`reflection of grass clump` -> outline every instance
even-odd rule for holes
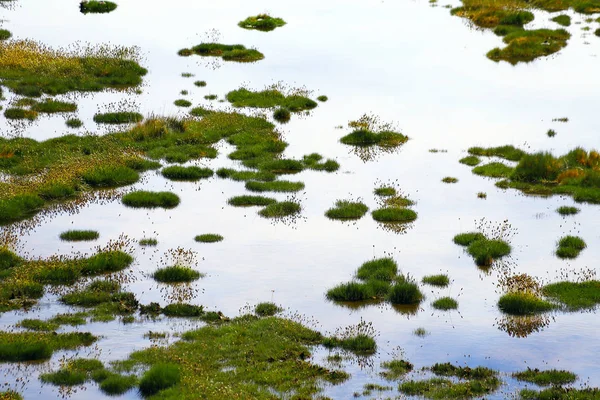
[[[579,208],[575,207],[567,206],[562,206],[558,208],[557,211],[560,215],[574,215],[580,212]]]
[[[222,241],[224,239],[222,235],[216,234],[212,234],[208,234],[197,235],[195,238],[196,243],[197,242],[208,243],[213,243]]]
[[[261,14],[249,17],[242,21],[237,24],[242,28],[263,31],[271,31],[278,27],[282,27],[286,24],[284,20],[280,18],[276,18],[272,17],[267,14]]]
[[[569,371],[552,369],[546,370],[532,369],[528,368],[527,370],[515,373],[511,375],[518,380],[533,383],[540,386],[559,385],[563,385],[572,383],[576,381],[577,375]]]
[[[288,216],[300,213],[302,207],[298,203],[291,201],[284,201],[282,202],[278,202],[267,205],[265,208],[259,211],[259,215],[268,218],[279,218]]]
[[[107,124],[124,124],[137,122],[141,122],[143,119],[143,115],[139,113],[135,112],[111,112],[107,113],[99,113],[95,114],[93,118],[94,122],[98,123]]]
[[[380,222],[407,222],[414,221],[417,217],[417,213],[414,211],[406,208],[387,207],[376,210],[372,212],[373,219]]]
[[[239,207],[256,206],[265,206],[278,202],[275,199],[262,196],[255,196],[246,195],[242,196],[237,196],[233,197],[228,200],[228,204]]]
[[[360,202],[355,202],[342,200],[338,200],[335,205],[335,207],[330,209],[326,211],[325,215],[329,218],[334,219],[360,219],[368,211],[368,207],[364,204]]]
[[[189,267],[175,265],[175,266],[168,267],[162,268],[153,273],[153,277],[156,281],[161,282],[171,283],[190,282],[199,279],[201,276],[201,274]]]
[[[439,287],[444,287],[448,286],[450,282],[448,276],[443,274],[437,274],[439,275],[434,275],[426,276],[422,278],[422,282],[428,284]]]
[[[272,316],[282,311],[283,311],[283,309],[275,304],[271,302],[262,302],[264,303],[260,303],[255,306],[255,314],[262,317],[268,316]]]
[[[471,232],[457,235],[453,238],[454,243],[463,246],[467,246],[467,251],[474,259],[477,265],[487,267],[491,266],[494,260],[499,259],[511,253],[511,247],[507,242],[501,239],[489,239],[479,232]]]
[[[85,0],[80,3],[80,12],[84,14],[91,13],[108,13],[116,9],[118,5],[113,2],[104,0],[100,1],[90,0]]]
[[[449,297],[443,297],[436,300],[432,303],[432,305],[435,309],[442,310],[446,310],[457,309],[458,307],[458,302],[455,300]]]
[[[180,200],[178,196],[169,192],[160,192],[138,191],[137,192],[133,192],[123,196],[122,201],[125,206],[136,208],[155,208],[159,207],[164,208],[174,208],[179,204]]]
[[[171,166],[163,169],[160,173],[166,178],[175,181],[195,181],[199,180],[203,178],[208,178],[213,175],[213,171],[208,168],[202,168],[195,166],[188,167],[176,166]]]
[[[556,255],[560,258],[567,258],[571,259],[576,258],[583,249],[586,248],[586,243],[581,238],[574,236],[565,236],[558,241],[558,247],[556,251]]]
[[[255,62],[263,59],[264,55],[255,49],[248,49],[242,45],[227,45],[216,43],[203,43],[188,49],[182,49],[177,53],[181,56],[188,56],[195,54],[202,56],[206,56],[221,57],[224,61],[247,62]]]
[[[551,284],[544,286],[542,290],[543,294],[549,298],[557,301],[565,305],[567,309],[573,311],[582,309],[593,308],[600,302],[600,281],[594,280],[587,280],[589,281],[577,282],[569,282],[565,281]]]
[[[99,234],[97,231],[87,230],[70,230],[64,232],[60,234],[60,239],[66,241],[90,241],[95,240],[99,238]]]
[[[284,108],[292,112],[298,112],[315,108],[318,103],[300,94],[296,94],[286,95],[276,88],[268,88],[262,91],[252,91],[242,88],[227,93],[226,98],[235,107],[268,108],[279,106]]]

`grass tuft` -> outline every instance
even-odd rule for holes
[[[242,28],[252,30],[257,30],[265,32],[271,31],[286,24],[284,20],[280,18],[276,18],[272,17],[267,14],[260,14],[258,15],[249,17],[242,21],[237,24]]]
[[[264,182],[252,181],[248,181],[245,185],[246,189],[253,192],[297,192],[304,189],[305,186],[303,182],[279,181]]]
[[[193,54],[202,56],[221,57],[224,61],[247,62],[255,62],[264,59],[264,55],[257,50],[253,49],[248,49],[242,45],[227,45],[216,43],[202,43],[189,49],[182,49],[177,53],[181,56],[189,56]]]
[[[75,118],[70,118],[72,119],[67,119],[65,122],[66,126],[72,128],[79,128],[83,126],[83,122],[79,119]]]
[[[197,181],[201,179],[212,177],[214,173],[211,169],[207,168],[203,168],[195,166],[186,167],[178,166],[171,166],[162,169],[161,174],[166,178],[175,181]]]
[[[222,235],[216,234],[209,233],[209,234],[196,235],[195,239],[196,242],[207,243],[213,243],[222,241],[224,239]]]
[[[99,113],[95,114],[93,118],[94,122],[102,124],[120,124],[137,123],[143,121],[143,115],[139,113],[135,112],[111,112],[107,113]]]
[[[260,215],[266,218],[280,218],[300,213],[301,209],[301,205],[295,202],[291,201],[285,201],[281,202],[278,202],[267,205],[265,208],[259,211],[259,215]]]
[[[97,231],[87,230],[70,230],[64,232],[60,234],[60,239],[64,241],[91,241],[95,240],[99,238],[99,234]]]
[[[566,281],[550,284],[543,287],[543,294],[549,298],[558,301],[569,310],[574,311],[584,309],[589,309],[594,307],[600,303],[600,281],[594,280],[579,282],[568,282]]]
[[[417,217],[417,213],[414,211],[406,208],[386,207],[375,210],[371,213],[374,220],[381,222],[407,222],[414,221]]]
[[[578,213],[579,213],[580,209],[576,207],[568,206],[560,206],[556,211],[561,215],[574,215]]]
[[[583,239],[579,237],[569,235],[562,238],[558,242],[558,246],[556,251],[556,255],[560,258],[566,259],[564,258],[572,259],[577,257],[583,249],[585,249],[587,246]]]
[[[423,277],[422,282],[426,284],[429,284],[433,286],[442,287],[446,287],[449,285],[450,281],[448,276],[443,274],[439,274],[437,275],[431,275]]]
[[[170,363],[159,363],[152,366],[149,370],[145,372],[140,381],[139,386],[140,393],[145,397],[148,397],[157,394],[159,391],[167,389],[178,384],[181,379],[180,367],[178,365]]]
[[[276,303],[268,302],[262,302],[264,303],[260,303],[255,306],[255,314],[261,317],[272,316],[282,311],[283,311],[283,309],[275,304]]]
[[[325,212],[325,216],[331,219],[342,219],[340,220],[358,219],[362,218],[366,213],[368,211],[368,207],[364,203],[360,202],[355,202],[344,200],[338,200],[335,205],[335,207],[330,209]]]
[[[179,204],[180,200],[178,196],[169,192],[160,192],[136,191],[123,196],[122,201],[125,206],[136,208],[157,208],[159,207],[168,209],[176,207]]]
[[[417,283],[412,278],[401,276],[394,285],[393,284],[388,295],[388,299],[392,304],[403,305],[419,304],[423,300],[424,296],[419,289]]]
[[[299,94],[286,95],[276,88],[268,88],[262,91],[252,91],[242,88],[227,93],[226,98],[234,107],[264,108],[281,107],[293,112],[297,112],[314,109],[318,104],[313,100]]]
[[[449,297],[443,297],[436,300],[432,303],[432,305],[435,309],[442,310],[448,310],[457,309],[458,307],[458,303],[456,300]]]
[[[516,292],[514,293],[508,293],[501,296],[498,302],[498,306],[501,311],[507,314],[514,315],[530,315],[537,314],[552,310],[556,307],[551,303],[541,299],[537,296],[531,293],[521,292]]]
[[[237,196],[233,197],[228,200],[228,204],[238,207],[259,206],[266,206],[277,202],[277,200],[275,199],[262,196],[255,196],[245,195],[243,196]]]
[[[83,0],[80,4],[80,12],[84,14],[91,13],[108,13],[115,10],[117,8],[117,4],[113,2],[104,0],[99,1],[93,0]]]
[[[185,267],[176,265],[175,266],[167,267],[159,269],[155,272],[154,272],[152,276],[156,281],[166,283],[173,283],[190,282],[199,279],[202,275],[198,272],[189,267]]]
[[[527,370],[514,373],[511,375],[518,380],[533,383],[539,386],[560,386],[573,383],[577,380],[577,375],[569,371],[552,369],[548,370],[541,370],[528,368]]]

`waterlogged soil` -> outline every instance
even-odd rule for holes
[[[123,1],[112,14],[83,15],[72,2],[19,2],[0,11],[3,26],[18,39],[35,39],[53,47],[68,47],[76,37],[81,43],[140,46],[143,66],[149,70],[139,94],[114,91],[57,96],[57,100],[77,102],[77,113],[41,116],[35,122],[9,121],[0,116],[0,133],[5,137],[22,136],[41,140],[75,132],[105,133],[118,128],[97,125],[92,120],[96,112],[138,111],[145,115],[185,116],[187,111],[172,104],[184,89],[193,105],[229,110],[228,102],[205,101],[207,93],[220,96],[244,86],[257,91],[276,83],[312,90],[311,99],[324,94],[330,99],[307,114],[293,115],[290,122],[278,127],[289,144],[284,157],[298,159],[315,151],[341,164],[336,173],[306,170],[285,179],[304,182],[307,188],[298,194],[267,193],[278,201],[295,200],[303,206],[300,216],[279,220],[260,218],[257,207],[233,207],[226,204],[230,197],[247,194],[243,183],[214,177],[198,182],[173,182],[150,170],[139,183],[121,190],[171,191],[181,198],[180,206],[167,210],[130,209],[117,198],[88,203],[70,212],[58,209],[16,229],[18,254],[28,257],[89,253],[124,234],[134,240],[151,237],[159,240],[156,247],[133,246],[135,260],[123,289],[134,292],[142,304],[183,300],[229,316],[238,316],[242,307],[270,300],[286,309],[284,316],[302,315],[309,326],[325,333],[366,320],[377,330],[378,353],[371,357],[341,361],[351,378],[339,386],[326,385],[322,394],[338,400],[349,398],[367,383],[387,384],[380,376],[380,363],[399,356],[420,368],[443,362],[497,369],[506,384],[488,398],[503,399],[525,386],[509,376],[527,367],[571,370],[581,378],[574,385],[600,386],[599,323],[596,312],[551,313],[536,320],[536,329],[527,336],[503,329],[510,323],[495,306],[502,293],[497,284],[504,271],[531,274],[546,283],[577,277],[571,271],[598,270],[600,209],[598,205],[578,204],[579,214],[562,218],[555,209],[575,204],[570,197],[534,197],[494,187],[495,180],[474,175],[469,167],[459,163],[469,147],[512,144],[528,152],[551,151],[558,156],[576,147],[599,148],[597,111],[600,80],[590,78],[600,69],[599,42],[583,17],[571,12],[570,44],[554,56],[515,66],[490,61],[484,55],[501,41],[491,32],[474,30],[442,6],[460,6],[456,0],[433,7],[425,0],[410,2],[304,2],[298,5],[266,0],[256,3],[228,0],[209,4],[176,1],[166,8],[139,0]],[[347,280],[365,260],[388,256],[395,259],[401,272],[421,281],[423,275],[447,274],[452,282],[446,289],[420,285],[426,298],[415,311],[395,308],[385,302],[352,309],[325,300],[325,291]],[[95,357],[105,362],[126,359],[131,352],[149,347],[153,343],[142,336],[149,331],[171,333],[165,344],[178,339],[173,335],[202,326],[203,322],[181,319],[150,320],[138,317],[132,324],[94,322],[78,328],[62,327],[58,332],[88,331],[101,338],[95,345],[78,351],[81,357]],[[368,214],[359,221],[332,221],[323,214],[339,199],[360,199],[372,211],[380,207],[374,189],[391,183],[412,200],[419,219],[401,227],[378,224]],[[49,362],[38,364],[0,364],[5,383],[28,399],[59,398],[65,393],[74,399],[105,398],[94,383],[65,392],[39,381],[38,374],[57,369],[63,357],[74,357],[74,351],[56,351]],[[464,249],[451,241],[456,234],[475,230],[482,217],[496,226],[506,220],[512,225],[512,254],[487,270],[479,269]],[[338,140],[349,132],[347,124],[370,111],[410,138],[401,148],[364,157]],[[177,56],[177,50],[193,42],[239,43],[260,49],[266,58],[254,64],[225,63],[218,60]],[[166,252],[177,247],[193,250],[203,278],[179,289],[155,282],[150,275],[164,264]],[[0,316],[0,329],[9,330],[23,318],[49,318],[58,313],[79,311],[58,302],[58,295],[48,293],[29,311],[6,312]],[[268,34],[240,29],[237,22],[264,10],[286,19],[287,25]],[[568,235],[581,236],[589,246],[575,260],[562,260],[553,255],[559,238]],[[221,143],[218,157],[186,163],[212,169],[241,167],[226,157],[234,147]],[[62,242],[59,233],[72,229],[98,230],[100,237],[96,242]],[[458,311],[436,311],[430,303],[446,295],[459,301]],[[531,28],[557,27],[549,13],[536,12]],[[211,244],[194,242],[195,235],[216,232],[226,240]],[[326,365],[327,349],[314,348],[313,361]],[[66,118],[80,118],[85,126],[76,131],[65,126]],[[0,104],[6,109],[15,97],[5,89]],[[445,175],[459,178],[453,186],[440,182]],[[422,338],[412,333],[421,326],[429,333]],[[417,380],[430,375],[414,372],[406,377]],[[194,80],[206,80],[207,87],[194,87]],[[134,389],[121,398],[139,398]],[[156,27],[157,9],[161,17],[161,29]],[[549,139],[547,129],[554,129],[558,135]],[[399,395],[395,388],[381,396]],[[477,198],[477,192],[486,192],[487,199]],[[566,116],[568,123],[551,121]],[[237,109],[250,114],[256,110]]]

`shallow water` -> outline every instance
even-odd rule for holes
[[[455,234],[472,230],[480,218],[499,223],[507,219],[516,232],[508,268],[550,281],[558,280],[563,269],[595,268],[600,255],[598,225],[600,221],[599,206],[581,204],[581,213],[564,219],[554,211],[558,206],[574,204],[570,198],[540,198],[495,188],[493,180],[472,175],[470,168],[458,163],[468,147],[513,144],[525,150],[548,150],[560,155],[576,146],[598,149],[600,80],[594,79],[600,67],[600,38],[580,30],[586,23],[567,28],[573,35],[566,48],[554,56],[516,67],[488,60],[484,53],[502,43],[493,33],[474,30],[444,7],[431,7],[427,1],[306,1],[298,4],[270,1],[256,3],[228,0],[206,4],[175,0],[166,8],[154,1],[128,0],[111,14],[83,16],[73,2],[20,1],[13,10],[1,10],[4,25],[17,38],[36,39],[54,47],[71,45],[74,41],[139,46],[148,72],[141,96],[110,92],[77,96],[78,114],[90,132],[106,132],[92,121],[93,114],[125,99],[145,114],[182,115],[186,112],[171,104],[185,88],[194,104],[227,108],[227,104],[203,100],[205,94],[223,95],[243,84],[256,90],[280,81],[291,87],[303,86],[330,98],[306,116],[295,116],[281,130],[290,145],[284,155],[295,158],[315,151],[342,164],[338,173],[306,171],[288,178],[305,182],[307,189],[298,195],[303,207],[302,217],[285,223],[261,219],[254,208],[236,208],[226,205],[228,197],[245,193],[243,183],[213,178],[197,183],[173,183],[150,171],[133,189],[172,190],[183,199],[176,209],[148,211],[124,208],[118,200],[104,204],[90,203],[75,214],[59,213],[51,215],[20,239],[21,253],[35,256],[89,252],[124,233],[132,239],[157,236],[158,247],[135,250],[134,281],[127,286],[143,303],[158,301],[166,305],[168,292],[146,275],[157,269],[166,250],[180,246],[198,252],[197,269],[207,276],[191,285],[196,291],[192,302],[234,317],[244,305],[270,300],[314,320],[323,333],[367,319],[378,331],[378,354],[365,364],[347,363],[353,378],[339,386],[327,387],[324,394],[340,400],[362,390],[363,384],[378,381],[379,364],[400,349],[417,368],[448,361],[471,366],[484,365],[508,373],[529,367],[569,369],[581,377],[577,384],[600,385],[600,345],[596,339],[600,323],[595,313],[553,314],[546,328],[525,338],[514,338],[498,328],[498,265],[486,274],[451,240]],[[348,281],[362,261],[390,254],[403,271],[418,278],[443,271],[454,281],[448,289],[422,288],[427,297],[416,314],[405,315],[384,304],[353,310],[325,301],[325,291],[338,283]],[[331,222],[322,214],[339,199],[362,198],[372,210],[377,204],[372,192],[377,182],[394,181],[414,201],[419,217],[402,235],[384,229],[368,215],[356,223]],[[93,323],[80,328],[104,336],[98,343],[100,350],[86,349],[104,361],[121,359],[151,343],[141,336],[149,330],[182,332],[200,324],[172,319],[159,321]],[[365,163],[338,140],[350,130],[337,128],[369,111],[394,124],[411,139],[398,151]],[[267,58],[255,64],[222,63],[197,57],[179,58],[176,51],[214,37],[215,28],[222,43],[239,43],[258,48]],[[0,365],[6,383],[29,399],[61,396],[57,388],[41,385],[36,374],[56,366],[60,358],[74,352],[59,352],[45,366]],[[16,128],[0,117],[0,131],[4,136],[20,135],[42,140],[68,133],[63,116],[51,116]],[[289,24],[268,34],[239,29],[236,22],[262,11],[284,18]],[[575,261],[558,260],[553,254],[558,238],[572,232],[584,238],[588,246]],[[102,237],[92,244],[62,243],[57,236],[66,229],[95,229]],[[48,294],[26,318],[49,317],[67,309]],[[459,311],[435,311],[429,303],[445,294],[459,299]],[[191,163],[216,168],[236,165],[226,157],[232,148],[221,144],[219,158]],[[219,244],[194,243],[195,234],[217,232],[226,238]],[[0,327],[5,330],[25,316],[21,311],[0,315]],[[92,385],[69,395],[74,399],[105,397]],[[492,398],[508,398],[520,385],[504,375],[507,385]],[[535,27],[557,27],[544,12],[536,13]],[[418,326],[431,333],[422,339],[411,334]],[[440,182],[445,175],[460,179],[451,186]],[[194,80],[207,80],[207,88],[194,87]],[[314,358],[321,360],[328,353],[317,349]],[[551,122],[557,117],[569,117],[569,123]],[[557,137],[547,138],[547,129],[557,130]],[[487,192],[487,200],[477,199],[476,192]],[[429,153],[430,148],[447,149],[446,153]],[[181,72],[192,72],[196,77],[183,79]],[[24,388],[16,379],[30,376]],[[122,397],[136,398],[133,390]],[[585,18],[572,14],[575,23]]]

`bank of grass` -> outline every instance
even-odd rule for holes
[[[411,396],[420,396],[432,399],[463,399],[485,397],[495,392],[501,386],[502,382],[497,376],[497,371],[490,371],[490,373],[483,373],[486,369],[479,367],[472,369],[468,367],[454,367],[455,369],[448,369],[445,363],[441,365],[437,364],[432,367],[432,371],[437,375],[446,376],[456,376],[462,379],[455,381],[445,378],[436,377],[418,381],[412,380],[401,383],[398,388],[401,393]],[[471,374],[457,375],[462,373],[467,370],[474,371],[480,371],[482,374]]]
[[[257,30],[265,32],[271,31],[277,28],[285,25],[286,23],[283,19],[279,18],[272,17],[267,14],[257,14],[259,15],[249,17],[244,20],[239,22],[238,25],[242,28],[252,30]]]
[[[450,297],[443,297],[436,300],[432,303],[432,307],[439,310],[448,310],[457,309],[458,307],[458,302],[454,299]]]
[[[255,62],[264,59],[264,55],[256,49],[249,49],[244,46],[239,44],[233,45],[228,45],[217,43],[202,43],[190,48],[186,48],[179,50],[178,55],[186,57],[194,54],[202,56],[219,57],[226,61],[243,62]]]
[[[547,370],[543,370],[527,368],[528,369],[520,372],[513,373],[512,376],[518,380],[533,383],[539,386],[560,386],[573,383],[577,380],[577,375],[569,371],[552,369]]]
[[[154,272],[152,276],[156,281],[166,283],[174,283],[191,282],[198,279],[203,275],[189,267],[175,265],[173,266],[161,268]]]
[[[250,181],[246,182],[245,187],[248,190],[252,192],[297,192],[304,189],[305,186],[303,182],[294,182],[282,180],[277,180],[275,181],[268,182]]]
[[[309,110],[317,107],[317,103],[313,100],[299,93],[297,94],[293,93],[289,95],[284,94],[279,88],[271,87],[261,91],[253,91],[243,88],[231,91],[226,95],[226,99],[235,107],[265,108],[282,107],[292,112],[297,112]]]
[[[13,120],[26,120],[33,121],[37,119],[38,115],[36,111],[24,109],[22,108],[12,107],[5,109],[4,114],[5,118]]]
[[[244,196],[237,196],[233,197],[228,200],[228,204],[238,207],[261,206],[267,206],[277,202],[276,199],[260,196],[242,195]]]
[[[368,207],[364,203],[356,201],[342,200],[337,200],[334,207],[325,212],[325,216],[331,219],[346,220],[353,220],[362,218],[366,213],[368,211]]]
[[[423,283],[438,287],[446,287],[449,285],[450,281],[448,275],[442,274],[438,274],[436,275],[431,275],[423,277],[422,280]]]
[[[64,241],[91,241],[95,240],[99,238],[99,234],[97,231],[87,230],[71,230],[63,232],[59,235],[60,239]]]
[[[573,259],[577,257],[583,249],[585,249],[587,246],[584,240],[579,237],[568,235],[560,239],[557,244],[556,255],[560,258],[565,259]]]
[[[129,207],[136,208],[163,208],[168,209],[176,207],[180,201],[179,197],[175,194],[170,192],[160,192],[136,191],[123,196],[122,201],[123,204]]]
[[[83,333],[79,332],[57,334],[53,332],[49,333],[41,332],[24,332],[16,333],[0,332],[0,361],[5,362],[39,361],[49,359],[56,350],[71,350],[90,345],[97,341],[97,337],[88,332]]]
[[[491,266],[494,261],[510,254],[512,250],[511,246],[505,241],[501,239],[488,239],[486,236],[479,232],[470,232],[468,233],[458,234],[453,239],[454,243],[466,247],[467,251],[473,258],[478,266],[485,267]]]
[[[147,71],[138,64],[136,50],[128,48],[101,46],[87,48],[83,47],[75,51],[56,50],[37,42],[29,40],[19,40],[15,41],[0,41],[0,76],[4,85],[17,94],[32,97],[40,97],[43,93],[51,95],[62,94],[74,91],[99,91],[109,88],[129,88],[139,85]]]
[[[283,201],[270,204],[258,212],[259,215],[266,218],[281,218],[298,214],[301,212],[301,205],[296,202],[292,201]]]
[[[212,233],[209,233],[205,234],[198,235],[193,239],[197,242],[206,243],[213,243],[223,241],[224,239],[222,235]]]
[[[117,112],[99,113],[95,114],[93,118],[94,122],[101,124],[125,124],[141,122],[144,118],[143,115],[137,112],[129,112],[123,111],[121,112]]]
[[[543,294],[550,299],[556,301],[566,309],[570,311],[574,311],[593,308],[600,303],[600,281],[594,280],[587,280],[580,282],[572,282],[564,281],[546,285],[542,289]]]
[[[186,167],[178,166],[170,166],[162,169],[161,174],[166,178],[175,181],[197,181],[201,179],[212,177],[214,173],[211,169],[207,168],[203,168],[195,166]]]
[[[80,12],[84,14],[91,13],[108,13],[115,10],[117,8],[117,4],[113,2],[104,0],[100,1],[90,0],[85,0],[80,2]]]

